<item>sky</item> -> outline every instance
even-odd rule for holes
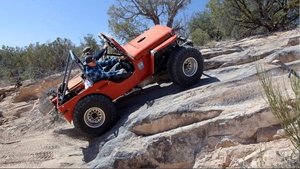
[[[78,46],[82,40],[83,42],[83,37],[89,34],[94,35],[97,40],[98,33],[103,32],[111,35],[108,24],[108,17],[107,12],[110,6],[115,3],[115,0],[0,0],[0,46],[4,45],[14,47],[23,47],[35,42],[43,43],[50,42],[54,40],[58,37],[69,39]],[[190,16],[194,13],[204,10],[206,5],[209,0],[192,0],[191,3],[183,13],[188,16]]]

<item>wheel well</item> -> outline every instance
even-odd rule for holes
[[[159,73],[163,70],[166,70],[167,68],[167,62],[170,55],[178,46],[178,45],[175,40],[175,42],[173,43],[172,43],[166,47],[158,51],[154,54],[154,74],[158,74]]]
[[[90,94],[83,97],[79,99],[74,107],[74,111],[75,109],[75,108],[80,101],[86,98],[94,95],[98,95],[103,96],[107,98],[112,101],[112,99],[108,96],[103,94],[95,93],[94,94]],[[74,112],[73,115],[71,116],[74,116]]]
[[[104,94],[96,93],[92,93],[94,94],[90,94],[85,96],[81,98],[80,99],[77,103],[81,100],[87,97],[94,95],[101,95],[107,98],[112,101],[112,99],[108,96]]]
[[[80,101],[86,98],[94,95],[95,96],[96,95],[103,96],[107,98],[111,101],[113,102],[111,98],[108,96],[103,94],[95,93],[94,94],[90,94],[83,97],[78,100],[76,104],[73,108],[72,117],[73,120],[74,116],[74,112],[76,107],[79,103]]]

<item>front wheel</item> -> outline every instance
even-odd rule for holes
[[[111,100],[105,96],[101,95],[90,95],[80,100],[77,104],[74,111],[73,120],[74,125],[76,129],[83,133],[93,136],[97,136],[103,134],[109,130],[114,124],[116,120],[116,110],[115,106]]]
[[[170,55],[168,62],[168,70],[169,74],[172,79],[172,81],[179,85],[183,87],[188,87],[195,84],[200,78],[202,76],[204,60],[201,54],[197,49],[189,47],[181,47],[175,51],[172,55]]]

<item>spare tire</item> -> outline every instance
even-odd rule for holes
[[[195,84],[200,78],[202,76],[204,64],[204,60],[199,50],[189,47],[178,47],[180,48],[175,51],[177,52],[173,52],[170,56],[168,60],[168,73],[171,78],[173,82],[181,86],[182,87],[188,87]]]

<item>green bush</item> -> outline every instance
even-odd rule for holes
[[[209,39],[209,35],[206,32],[201,29],[197,28],[199,29],[194,30],[191,34],[191,37],[195,45],[203,45],[208,42],[210,38]]]

